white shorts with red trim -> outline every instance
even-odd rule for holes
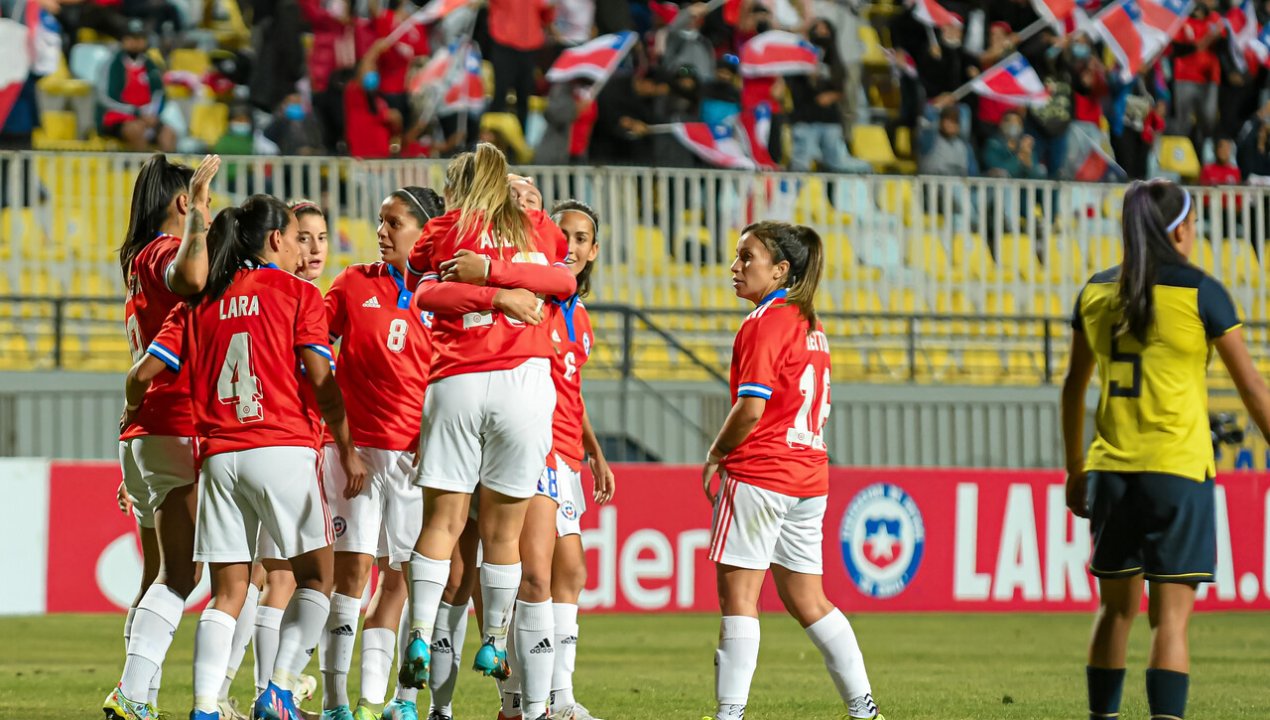
[[[195,443],[192,438],[175,436],[140,436],[119,443],[119,455],[125,489],[133,503],[133,512],[141,527],[151,528],[155,526],[154,515],[172,489],[194,484],[197,477],[195,465]]]
[[[553,457],[554,462],[545,467],[537,487],[537,494],[550,498],[557,504],[557,537],[581,534],[580,520],[586,508],[580,471],[573,470],[563,457],[557,454]]]
[[[709,558],[716,563],[747,569],[766,570],[774,564],[797,573],[823,575],[822,564],[823,521],[826,508],[826,496],[799,498],[760,488],[737,480],[722,473],[723,481],[715,504]]]
[[[319,480],[317,451],[308,447],[266,447],[214,455],[205,459],[200,473],[199,510],[195,536],[195,561],[222,563],[249,562],[254,558],[258,536],[266,533],[274,540],[279,558],[292,558],[332,544],[334,537],[329,509]]]
[[[327,501],[331,509],[335,536],[334,549],[338,552],[348,552],[388,558],[391,564],[397,565],[409,560],[422,526],[422,490],[412,483],[414,453],[410,452],[358,447],[356,451],[368,470],[366,487],[354,498],[344,498],[347,480],[335,446],[329,443],[324,450],[324,485]]]

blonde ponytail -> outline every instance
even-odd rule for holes
[[[510,242],[523,256],[535,251],[528,218],[511,196],[508,180],[509,168],[504,154],[490,143],[479,143],[474,152],[462,153],[453,160],[447,169],[445,194],[449,207],[461,209],[457,232],[462,236],[474,232],[481,234],[487,233],[500,242]]]

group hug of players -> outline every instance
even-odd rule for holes
[[[581,469],[589,461],[596,503],[609,501],[616,486],[582,404],[580,373],[596,343],[582,297],[597,256],[601,219],[585,203],[565,199],[545,214],[541,194],[530,179],[514,176],[499,150],[484,144],[449,163],[442,197],[427,188],[403,187],[382,200],[378,221],[379,261],[343,269],[324,298],[315,283],[325,266],[326,220],[320,206],[257,195],[212,216],[210,190],[220,159],[210,155],[194,170],[154,155],[139,172],[120,260],[127,287],[126,330],[134,356],[120,429],[121,503],[137,517],[146,566],[142,586],[125,626],[127,653],[121,680],[102,705],[108,720],[154,719],[164,659],[201,572],[210,572],[212,598],[196,626],[192,720],[300,720],[299,703],[316,692],[317,680],[301,674],[313,652],[320,654],[323,720],[416,720],[418,689],[430,688],[428,719],[449,720],[471,601],[482,640],[471,667],[499,681],[501,718],[586,720],[592,716],[573,696],[579,596],[586,579],[579,523],[586,506]],[[710,451],[702,481],[715,511],[710,556],[718,568],[722,623],[716,659],[717,718],[742,718],[759,652],[758,598],[770,566],[783,599],[821,653],[851,718],[879,718],[854,630],[821,589],[821,548],[828,462],[822,433],[830,400],[828,344],[813,305],[825,258],[819,236],[809,228],[765,221],[744,229],[732,269],[734,292],[758,306],[737,333],[732,369],[733,408]],[[253,639],[257,698],[245,714],[228,694],[232,681]],[[366,586],[377,563],[379,577],[362,626],[360,699],[351,704],[347,685]],[[398,669],[395,697],[386,702],[394,655]]]

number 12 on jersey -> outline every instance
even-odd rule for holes
[[[812,365],[807,365],[800,378],[799,388],[804,398],[795,419],[794,427],[787,429],[786,441],[791,446],[803,446],[818,450],[826,450],[822,432],[831,410],[830,395],[830,371],[825,368],[818,394],[816,371]],[[811,416],[814,409],[816,413],[814,420]]]
[[[244,423],[258,422],[263,420],[263,409],[260,400],[262,396],[259,379],[255,376],[252,369],[250,336],[245,331],[232,335],[217,381],[217,393],[221,404],[234,404],[239,422]]]

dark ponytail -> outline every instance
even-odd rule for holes
[[[1128,334],[1145,344],[1154,315],[1153,289],[1160,269],[1165,266],[1187,264],[1187,259],[1177,249],[1171,236],[1176,227],[1185,222],[1191,203],[1189,193],[1175,183],[1165,180],[1135,181],[1125,194],[1123,212],[1123,256],[1119,279],[1119,299],[1123,315],[1113,332],[1116,337]]]
[[[128,281],[134,259],[156,236],[159,230],[168,218],[168,210],[172,200],[180,194],[186,192],[194,173],[193,169],[185,165],[168,162],[164,154],[159,153],[151,156],[142,166],[135,182],[131,200],[129,222],[124,241],[119,249],[119,260],[124,280]]]
[[[819,235],[810,227],[771,221],[764,221],[749,225],[742,231],[742,235],[749,234],[762,242],[771,256],[773,264],[785,261],[789,263],[789,271],[784,279],[783,287],[788,289],[787,302],[798,308],[809,324],[808,334],[817,330],[818,320],[814,305],[815,296],[823,270],[824,262],[823,242]]]
[[[398,199],[406,206],[407,210],[416,220],[420,228],[424,227],[428,221],[445,213],[444,201],[433,189],[416,186],[405,186],[390,193],[389,197],[394,197]]]
[[[551,210],[551,219],[559,226],[562,214],[566,212],[575,212],[583,214],[589,218],[593,226],[593,242],[598,248],[599,242],[598,228],[600,223],[597,212],[589,205],[581,201],[573,199],[559,201]],[[595,263],[591,261],[576,275],[578,297],[586,297],[591,291],[590,277]]]
[[[275,230],[284,232],[293,221],[293,214],[283,202],[269,195],[258,194],[250,197],[240,206],[226,208],[217,214],[208,231],[208,244],[211,250],[207,283],[202,293],[191,300],[193,305],[220,298],[232,282],[237,271],[252,264],[263,254],[268,236]]]

